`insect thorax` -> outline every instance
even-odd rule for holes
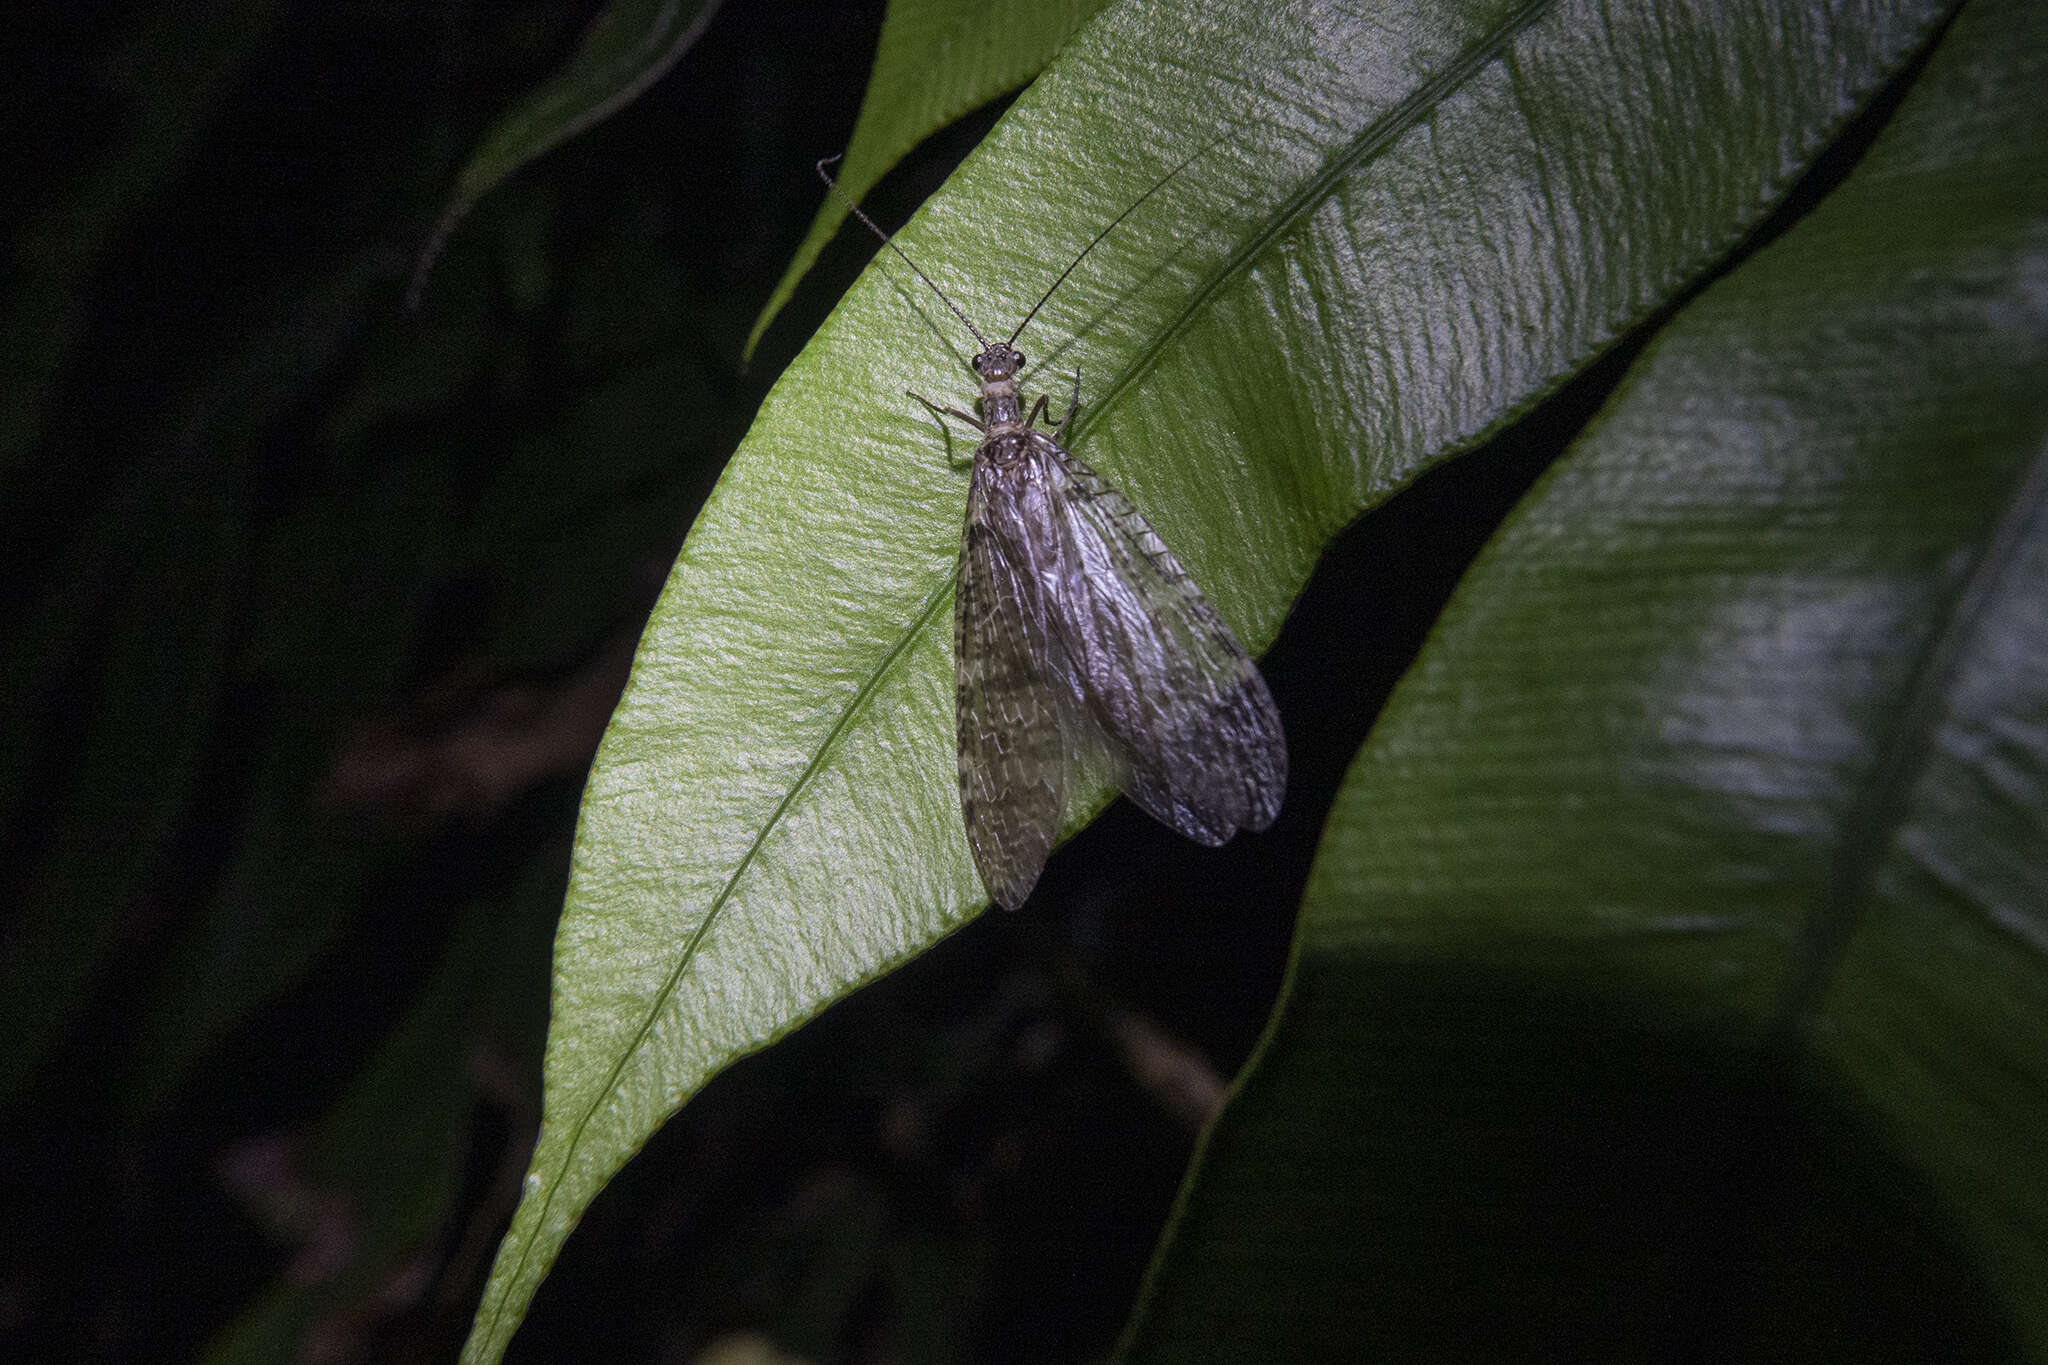
[[[1035,438],[1033,434],[1018,429],[999,432],[992,431],[981,444],[981,457],[998,469],[1006,471],[1014,469],[1028,457]]]
[[[1014,379],[983,383],[980,403],[987,432],[991,434],[1018,429],[1022,423],[1018,383]]]

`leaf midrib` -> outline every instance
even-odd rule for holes
[[[1249,270],[1251,262],[1329,196],[1335,186],[1364,163],[1380,155],[1447,97],[1503,52],[1515,36],[1556,6],[1557,0],[1526,0],[1499,24],[1376,120],[1367,124],[1342,153],[1267,216],[1265,226],[1248,238],[1226,261],[1190,294],[1186,303],[1090,408],[1076,426],[1076,440],[1093,426],[1095,417],[1111,408],[1120,395],[1152,369],[1170,341],[1191,327],[1195,318],[1224,286]]]
[[[1814,1019],[1826,990],[1870,908],[1872,879],[1911,811],[1910,797],[1925,770],[1960,667],[1978,638],[1983,619],[2029,539],[2030,530],[2048,507],[2048,445],[2043,446],[2017,481],[1990,528],[1984,549],[1945,605],[1939,630],[1932,633],[1916,658],[1893,722],[1885,728],[1876,760],[1848,812],[1826,884],[1801,937],[1801,960],[1788,981],[1773,1019],[1774,1041],[1782,1048],[1795,1042]]]
[[[806,791],[844,735],[865,712],[872,698],[892,675],[913,644],[921,639],[933,616],[952,595],[951,577],[927,601],[842,711],[805,768],[770,813],[686,940],[673,968],[655,994],[651,1006],[566,1138],[562,1155],[533,1221],[536,1227],[545,1226],[552,1203],[588,1125],[609,1095],[615,1094],[621,1077],[642,1051],[658,1019],[674,997],[701,944],[743,876],[791,806]],[[506,1278],[507,1285],[521,1281],[535,1239],[531,1235],[522,1244],[519,1257]],[[495,1338],[505,1302],[502,1295],[493,1309],[490,1335]]]

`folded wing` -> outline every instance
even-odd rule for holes
[[[1286,783],[1286,749],[1277,711],[1257,667],[1149,524],[1121,494],[1048,438],[1038,435],[1036,452],[1048,462],[1053,518],[1060,542],[1056,583],[1045,585],[1045,625],[1056,644],[1055,665],[1069,670],[1090,727],[1098,731],[1126,795],[1153,816],[1200,843],[1219,845],[1239,829],[1264,830],[1277,815]]]
[[[1072,707],[1056,689],[1054,652],[1060,648],[1048,627],[1044,597],[1007,546],[1011,537],[990,523],[989,479],[996,477],[986,461],[977,462],[970,490],[955,603],[956,708],[961,807],[970,850],[985,887],[997,902],[1012,910],[1023,903],[1043,867],[1057,833],[1064,795],[1069,722],[1063,727],[1061,709]]]

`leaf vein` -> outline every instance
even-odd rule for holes
[[[1959,667],[2009,570],[2021,557],[2048,507],[2048,445],[2041,447],[1987,534],[1984,549],[1947,604],[1940,629],[1931,635],[1915,660],[1896,719],[1886,729],[1876,761],[1848,813],[1826,885],[1805,932],[1802,959],[1786,988],[1773,1030],[1780,1045],[1789,1045],[1806,1022],[1867,912],[1873,871],[1907,817],[1911,795],[1934,749],[1934,737]]]

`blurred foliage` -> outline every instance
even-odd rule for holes
[[[2048,300],[2038,287],[2048,222],[2048,10],[2024,0],[1972,0],[1862,120],[1876,138],[1840,183],[1662,323],[1601,412],[1516,509],[1466,576],[1377,723],[1328,818],[1277,1018],[1190,1176],[1124,1358],[1169,1363],[1279,1358],[2015,1361],[2048,1354],[2048,731]]]
[[[718,0],[698,0],[686,5],[669,0],[610,0],[585,31],[573,55],[550,77],[496,121],[464,164],[434,232],[416,264],[407,304],[416,306],[430,270],[448,236],[489,188],[562,142],[604,121],[656,83],[697,39],[718,9]]]

